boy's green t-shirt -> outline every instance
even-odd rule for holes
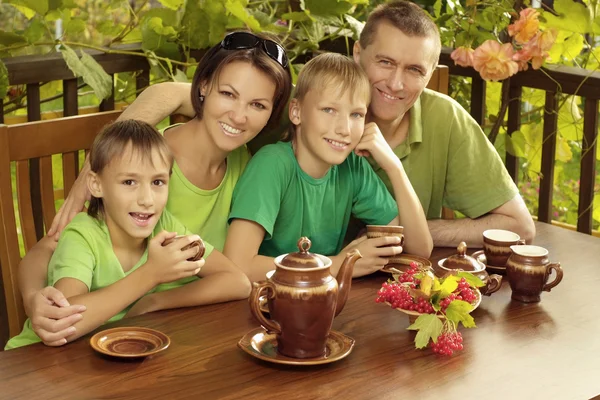
[[[79,213],[67,226],[61,234],[57,247],[51,259],[48,269],[48,285],[55,285],[61,278],[72,278],[77,279],[86,284],[90,292],[106,287],[127,276],[145,263],[148,256],[147,248],[137,264],[125,273],[113,250],[111,240],[107,226],[105,222],[91,217],[85,213]],[[163,230],[180,234],[192,233],[168,212],[164,210],[153,232],[152,237]],[[23,331],[18,335],[9,340],[5,348],[6,350],[35,343],[41,341],[32,329],[31,321],[27,318]],[[181,286],[199,278],[193,277],[157,286],[151,292],[161,291]],[[131,305],[108,320],[109,322],[121,319],[129,309]],[[213,250],[213,246],[205,241],[206,250],[204,258],[208,257]]]
[[[341,251],[344,237],[351,214],[369,224],[385,225],[391,222],[398,214],[397,205],[386,188],[365,159],[353,153],[340,165],[332,166],[326,175],[319,179],[312,178],[300,168],[293,152],[290,142],[281,142],[266,146],[257,152],[249,163],[234,192],[230,221],[237,218],[254,221],[261,225],[266,232],[258,254],[274,257],[289,252],[297,251],[297,242],[300,237],[307,236],[312,242],[311,252],[327,255],[336,255]]]
[[[175,161],[173,171],[169,184],[169,194],[167,209],[190,230],[199,235],[214,246],[217,250],[222,251],[225,243],[228,226],[227,220],[230,210],[234,188],[247,164],[250,159],[250,155],[245,145],[232,151],[227,158],[227,168],[222,181],[216,189],[208,190],[200,189],[190,182],[184,175]]]

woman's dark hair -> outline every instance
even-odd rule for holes
[[[173,164],[173,156],[163,136],[152,126],[142,121],[134,120],[124,120],[114,122],[105,126],[101,132],[96,136],[89,155],[90,170],[99,175],[112,160],[120,158],[131,143],[132,153],[140,156],[142,161],[149,161],[153,164],[152,155],[152,151],[157,149],[163,161],[169,166],[170,172]],[[88,209],[88,215],[98,219],[103,217],[104,209],[102,199],[98,198],[92,196]]]
[[[292,88],[292,80],[289,66],[285,68],[269,56],[260,45],[249,49],[229,50],[223,48],[220,43],[208,50],[199,62],[192,81],[191,100],[197,118],[202,119],[203,113],[203,102],[200,98],[200,89],[203,84],[213,85],[215,77],[218,77],[224,66],[234,62],[246,62],[264,73],[272,79],[275,84],[275,92],[272,113],[265,127],[271,129],[277,127],[290,97]],[[259,38],[272,40],[278,42],[275,38],[270,35],[253,33]]]

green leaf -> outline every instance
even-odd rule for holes
[[[351,3],[345,1],[329,0],[305,0],[305,9],[309,10],[312,15],[332,16],[336,16],[347,13],[352,7]]]
[[[9,46],[22,43],[27,43],[27,38],[24,36],[9,32],[6,32],[2,30],[0,30],[0,46]]]
[[[89,54],[83,52],[80,60],[74,50],[67,46],[63,46],[61,52],[68,66],[75,75],[83,78],[84,82],[88,84],[92,88],[99,99],[104,99],[109,97],[112,92],[113,87],[112,79],[104,70]]]
[[[358,20],[351,16],[345,13],[344,17],[346,21],[352,30],[354,34],[354,38],[357,40],[364,27],[365,23]]]
[[[142,33],[139,27],[136,27],[127,34],[122,40],[123,43],[137,43],[142,42]]]
[[[554,0],[554,10],[560,15],[557,17],[548,12],[543,12],[543,17],[546,21],[545,26],[584,34],[592,31],[592,26],[591,10],[584,4],[576,2],[572,0]]]
[[[561,136],[567,140],[574,141],[581,141],[583,134],[583,119],[578,104],[581,100],[576,96],[569,96],[565,102],[558,111],[558,130]]]
[[[418,350],[427,346],[430,338],[435,342],[441,333],[443,328],[443,323],[439,318],[432,314],[422,314],[416,319],[414,323],[407,328],[409,330],[418,330],[417,334],[415,338],[415,345]]]
[[[9,82],[8,79],[8,71],[5,65],[0,58],[0,101],[2,98],[3,100],[6,95],[8,91]]]
[[[310,18],[309,14],[305,11],[306,12],[291,12],[282,14],[281,18],[284,20],[294,21],[297,22],[301,22],[310,20]]]
[[[573,154],[570,146],[567,140],[565,140],[560,134],[557,138],[556,153],[556,159],[562,162],[568,162],[573,159]]]
[[[434,17],[436,18],[440,17],[442,5],[442,0],[436,0],[433,6],[434,13]]]
[[[188,83],[189,81],[187,77],[186,73],[179,69],[175,69],[175,74],[173,74],[173,80],[176,82],[181,82]]]
[[[447,297],[458,288],[458,280],[457,276],[453,275],[448,275],[441,284],[440,291],[440,300]]]
[[[32,10],[41,15],[45,15],[48,11],[49,7],[48,6],[48,0],[4,0],[4,3],[28,8]]]
[[[164,26],[162,19],[156,17],[152,17],[146,21],[146,28],[150,29],[160,36],[164,36],[166,40],[171,39],[177,36],[177,32],[175,30],[172,26]]]
[[[516,131],[509,135],[505,135],[505,141],[506,151],[510,154],[516,157],[526,157],[526,142],[525,137],[521,131]]]
[[[40,40],[44,35],[47,32],[45,24],[38,19],[34,19],[29,25],[23,34],[27,39],[28,43],[33,43]]]
[[[160,8],[154,8],[147,11],[142,17],[142,21],[152,18],[156,17],[162,20],[162,26],[168,26],[177,27],[178,23],[178,17],[177,12],[170,9]]]
[[[161,4],[168,8],[172,10],[177,10],[182,4],[183,6],[184,0],[158,0]]]
[[[594,197],[593,204],[593,219],[598,222],[600,222],[600,194],[596,194]],[[0,81],[0,96],[1,94],[1,83]],[[600,146],[597,147],[600,148]]]
[[[66,25],[66,32],[69,34],[77,34],[82,32],[85,31],[86,27],[86,22],[81,19],[77,18],[72,18]]]
[[[476,276],[474,274],[467,272],[461,271],[456,274],[460,278],[464,278],[470,286],[475,287],[480,287],[484,286],[484,282]]]
[[[36,14],[37,13],[33,10],[27,7],[22,6],[13,4],[12,6],[20,12],[29,20],[31,20]]]
[[[457,324],[460,322],[467,328],[476,327],[473,317],[469,313],[472,311],[473,307],[470,303],[462,300],[453,300],[448,306],[445,311],[447,319]]]
[[[116,24],[114,21],[110,20],[104,20],[99,23],[96,27],[97,30],[104,35],[109,36],[116,36],[123,30],[124,26],[123,24]]]
[[[227,0],[225,6],[227,12],[231,14],[237,18],[245,24],[249,28],[254,31],[263,31],[259,23],[253,16],[249,14],[246,8],[247,2],[239,0]]]

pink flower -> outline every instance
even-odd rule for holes
[[[456,49],[451,53],[451,57],[458,66],[468,67],[473,66],[473,56],[474,50],[469,47],[461,46]]]
[[[518,62],[520,66],[522,62],[531,61],[532,67],[534,69],[539,69],[548,56],[548,51],[552,46],[556,38],[556,31],[552,30],[547,30],[537,34],[529,41],[513,56],[513,60]]]
[[[524,44],[533,38],[538,31],[539,27],[539,22],[538,18],[539,14],[535,9],[527,8],[520,11],[520,18],[515,23],[508,26],[508,32],[510,36],[514,37],[517,43]]]
[[[473,68],[478,71],[483,79],[496,81],[505,79],[517,73],[519,69],[519,64],[513,60],[514,51],[511,44],[501,44],[493,40],[487,40],[473,52]]]

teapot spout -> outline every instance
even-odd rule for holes
[[[335,317],[341,312],[345,305],[350,291],[352,279],[353,270],[355,262],[363,256],[360,253],[357,248],[346,254],[346,257],[338,272],[336,279],[338,283],[338,295],[336,304]]]

